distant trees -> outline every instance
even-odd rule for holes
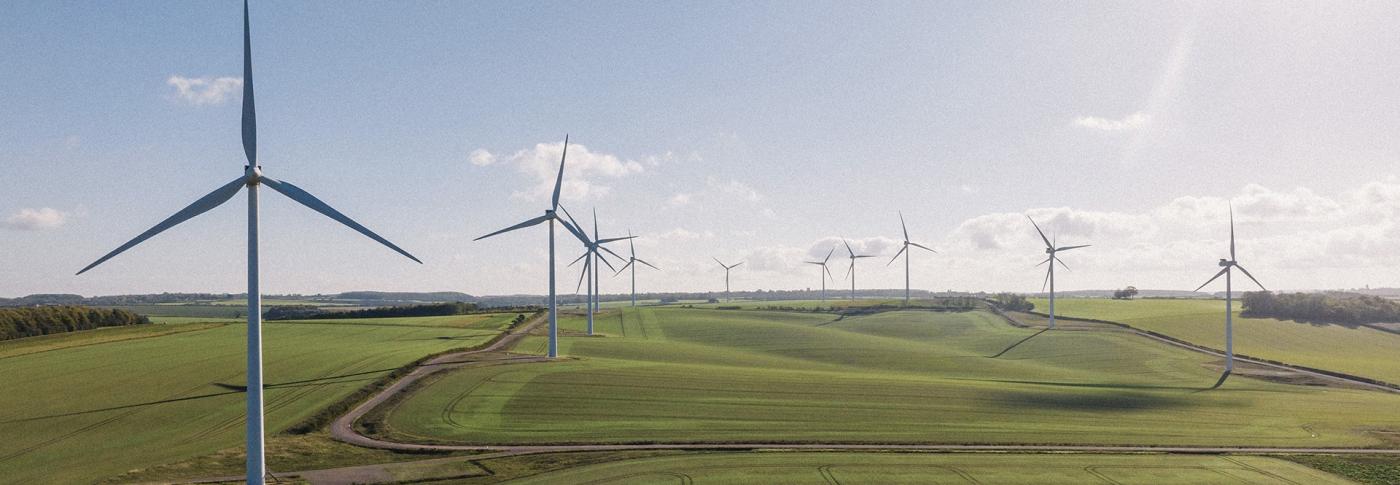
[[[1023,295],[1012,293],[999,293],[992,296],[992,299],[998,307],[1004,310],[1028,312],[1034,309],[1034,304],[1028,301]]]
[[[1114,291],[1113,295],[1113,299],[1126,300],[1131,299],[1139,293],[1137,289],[1133,286],[1127,286],[1126,288]]]
[[[0,308],[0,340],[6,340],[33,336],[93,329],[103,327],[149,324],[149,318],[126,310],[93,308],[80,306],[42,306],[30,307]]]
[[[1327,323],[1354,327],[1362,324],[1400,321],[1400,303],[1377,296],[1335,292],[1321,293],[1299,293],[1277,294],[1266,292],[1246,292],[1242,298],[1242,315],[1248,317],[1260,317],[1284,319],[1310,323]]]
[[[477,312],[479,308],[478,304],[459,302],[380,307],[358,310],[344,311],[328,310],[313,306],[291,305],[273,307],[264,313],[265,320],[339,319],[407,317],[458,315]]]

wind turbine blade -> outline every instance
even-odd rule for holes
[[[1055,250],[1056,252],[1065,251],[1073,249],[1087,247],[1092,246],[1091,245],[1086,245],[1081,245],[1071,246],[1056,248]]]
[[[1047,248],[1053,248],[1054,246],[1051,242],[1045,235],[1033,219],[1028,215],[1028,219],[1030,220],[1040,236],[1046,245]]]
[[[1047,259],[1042,261],[1033,267],[1038,267],[1047,263],[1051,260],[1050,259],[1048,256]]]
[[[832,247],[829,251],[829,252],[826,258],[824,258],[823,263],[824,264],[829,261],[833,254],[836,247]]]
[[[246,159],[250,167],[257,167],[256,134],[256,123],[251,55],[251,48],[248,5],[247,0],[244,1],[244,63],[243,84],[242,117],[241,121],[242,141]]]
[[[190,205],[95,261],[75,274],[79,275],[89,270],[132,247],[172,227],[214,208],[231,199],[247,183],[245,177],[238,178],[202,197]]]
[[[596,207],[592,208],[593,222],[593,238],[596,242],[599,238],[599,233],[597,216],[596,211]]]
[[[624,260],[628,259],[621,256],[607,247],[600,245],[596,247],[607,253],[612,255],[620,260]]]
[[[873,255],[856,255],[851,257],[854,259],[867,258],[869,258],[876,257]]]
[[[835,282],[837,278],[834,278],[834,276],[829,270],[829,266],[825,265],[821,266],[825,272],[826,276],[829,277],[831,281]]]
[[[937,253],[937,251],[917,243],[912,242],[908,242],[908,244],[934,253]]]
[[[656,270],[660,270],[660,268],[655,266],[650,263],[643,260],[637,259],[635,261],[650,267]]]
[[[713,260],[723,268],[727,270],[730,268],[726,265],[716,258],[712,257]]]
[[[821,265],[825,263],[820,262],[808,261],[804,261],[804,263],[808,264]]]
[[[606,257],[605,257],[601,254],[599,254],[597,259],[601,261],[611,269],[616,270],[611,264]],[[620,261],[622,258],[619,256]]]
[[[483,239],[507,232],[539,224],[551,219],[551,216],[547,215],[543,215],[531,219],[510,227],[496,231],[474,239],[474,241]]]
[[[842,280],[849,278],[854,267],[854,260],[852,260],[849,265],[848,267],[848,271],[845,276],[843,276]]]
[[[620,268],[621,269],[616,270],[614,276],[620,275],[619,274],[623,271],[624,271],[634,263],[632,261],[628,261],[628,263]]]
[[[905,222],[902,216],[902,210],[899,214],[901,224],[902,232],[903,230],[904,240],[907,242],[909,239]]]
[[[732,269],[744,264],[744,263],[745,262],[741,261],[732,266],[729,266],[728,269]]]
[[[585,260],[585,263],[582,268],[579,279],[576,289],[575,293],[577,293],[581,287],[584,280],[588,273],[590,266],[591,260]],[[585,256],[589,255],[585,252]]]
[[[564,172],[565,162],[567,154],[568,140],[568,134],[566,134],[561,159],[560,166],[553,192],[552,201],[552,207],[556,209],[559,205],[559,202],[562,185],[562,179]]]
[[[562,225],[586,246],[591,246],[592,242],[588,238],[586,234],[582,232],[581,227],[565,207],[561,205],[556,207],[563,211],[568,220],[566,221],[560,219]]]
[[[1066,264],[1056,255],[1057,256],[1052,256],[1055,260],[1056,261],[1060,263],[1062,267],[1066,270],[1070,270]]]
[[[604,244],[624,240],[629,240],[634,238],[636,236],[629,236],[625,237],[621,237],[602,239],[596,241],[597,244]]]
[[[590,254],[587,250],[585,253],[571,262],[565,267],[571,267],[576,264],[580,261],[582,260]]]
[[[635,249],[634,244],[632,240],[635,236],[634,237],[628,228],[628,239],[630,256],[635,258]]]
[[[1231,204],[1229,209],[1230,213],[1229,217],[1230,227],[1230,258],[1232,261],[1236,260],[1235,237],[1233,218],[1233,209]]]
[[[280,193],[330,218],[339,222],[384,245],[406,257],[421,264],[421,260],[338,211],[306,191],[290,183],[280,181],[266,177],[262,177],[261,182]]]
[[[853,257],[854,257],[854,253],[849,244],[844,238],[843,240],[842,240],[848,250],[848,253]]]
[[[1050,278],[1051,273],[1050,272],[1047,267],[1047,270],[1046,275],[1043,281],[1042,288],[1041,292],[1044,292],[1046,288]]]
[[[907,249],[907,246],[902,246],[901,248],[892,258],[887,264],[887,266],[888,266],[897,260],[900,255],[904,253]]]
[[[1253,281],[1263,290],[1268,291],[1265,287],[1242,266],[1236,263],[1235,267],[1240,270],[1248,277]]]
[[[1193,291],[1199,291],[1204,287],[1228,272],[1229,267],[1227,266],[1217,273],[1211,278],[1207,281]]]

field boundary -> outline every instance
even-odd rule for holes
[[[1255,357],[1235,352],[1235,359],[1258,365],[1297,372],[1325,379],[1340,381],[1386,392],[1400,393],[1400,384],[1323,369]],[[1197,344],[1181,339],[1156,332],[1135,327],[1119,322],[1086,318],[1057,316],[1057,319],[1103,324],[1122,328],[1138,335],[1197,352],[1222,358],[1226,355],[1224,351]],[[1006,314],[991,304],[992,311],[1015,326],[1022,328],[1034,328]],[[1026,311],[1025,313],[1048,318],[1049,314],[1033,311]]]

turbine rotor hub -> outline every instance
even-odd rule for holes
[[[257,185],[262,177],[260,166],[252,165],[247,165],[245,168],[245,175],[248,185]]]

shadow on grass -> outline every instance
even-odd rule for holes
[[[994,355],[987,357],[990,358],[997,358],[1037,336],[1049,330],[1049,328],[1045,328],[1016,342]]]
[[[1188,406],[1190,401],[1179,397],[1154,394],[1127,392],[1103,393],[1063,393],[1059,392],[1045,393],[1014,391],[1000,391],[995,400],[1009,407],[1014,407],[1041,410],[1052,409],[1074,411],[1133,411],[1156,410]]]
[[[1197,387],[1156,385],[1150,384],[1106,383],[1082,383],[1024,380],[994,379],[964,379],[985,382],[991,382],[1015,384],[1021,384],[1075,388],[1098,389],[1156,390],[1195,391],[1209,390]]]

